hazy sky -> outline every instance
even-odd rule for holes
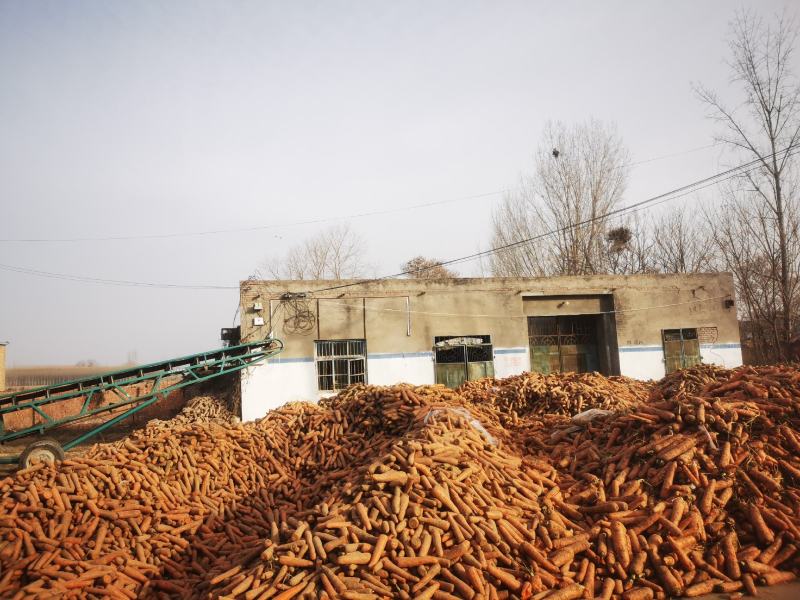
[[[683,153],[637,166],[631,174],[626,203],[637,201],[717,172],[725,160],[717,147],[685,153],[711,143],[714,129],[690,88],[698,80],[729,94],[725,38],[734,10],[747,6],[769,18],[794,3],[759,1],[585,2],[107,2],[0,1],[0,239],[116,236],[185,232],[275,224],[278,228],[231,235],[98,242],[0,243],[0,264],[74,275],[158,283],[234,286],[266,258],[324,226],[284,226],[292,221],[326,218],[494,192],[513,186],[530,167],[543,125],[549,119],[577,122],[591,117],[615,122],[635,161]],[[118,287],[38,277],[0,270],[0,341],[9,340],[8,364],[72,363],[90,358],[114,365],[135,350],[141,362],[217,348],[219,328],[232,325],[238,291]],[[420,253],[444,259],[464,255],[488,245],[490,212],[500,194],[386,216],[355,219],[351,225],[365,237],[376,274],[394,273],[405,259]]]

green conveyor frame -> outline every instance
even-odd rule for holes
[[[247,368],[281,352],[284,344],[278,339],[271,338],[258,342],[252,342],[159,362],[101,374],[48,386],[25,390],[0,396],[0,444],[37,434],[104,413],[108,413],[123,408],[127,409],[64,444],[63,449],[68,450],[166,397],[173,391]],[[30,409],[40,417],[41,422],[16,430],[5,429],[4,416]],[[44,406],[83,397],[80,409],[59,419],[48,416]],[[148,384],[146,394],[132,395],[127,388],[138,384]],[[107,403],[92,405],[94,400],[103,399],[106,392],[112,392],[116,398]],[[0,463],[16,463],[18,457],[0,457]]]

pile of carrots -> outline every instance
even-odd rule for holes
[[[608,575],[602,586],[631,585],[627,597],[696,597],[716,591],[757,595],[756,585],[770,585],[795,580],[800,536],[800,374],[796,369],[769,367],[756,369],[743,367],[722,377],[703,368],[683,374],[691,382],[704,373],[709,380],[698,394],[687,392],[697,386],[675,386],[676,376],[655,386],[652,399],[628,413],[597,421],[577,431],[566,422],[547,436],[530,436],[526,441],[528,450],[556,467],[567,513],[589,531],[587,560],[603,568]]]
[[[723,592],[731,595],[756,594],[759,586],[792,581],[800,566],[800,371],[787,367],[744,368],[732,371],[693,369],[652,385],[599,376],[522,376],[511,381],[486,381],[455,392],[440,386],[355,386],[320,404],[290,403],[254,423],[174,423],[171,428],[146,428],[117,443],[99,445],[54,467],[41,464],[0,480],[0,598],[232,598],[250,600],[317,598],[364,600],[383,598],[492,600],[496,599],[575,600],[582,598],[645,600]],[[556,400],[581,388],[583,410],[600,406],[618,411],[578,426],[571,418],[579,404]],[[543,399],[537,407],[533,387]]]
[[[663,399],[672,397],[680,393],[699,394],[706,387],[716,382],[728,380],[731,374],[729,370],[713,364],[702,364],[688,369],[675,371],[662,378],[652,390],[651,399]]]
[[[499,380],[488,378],[464,383],[458,391],[466,399],[477,404],[489,404],[495,407],[506,417],[523,417],[553,415],[575,415],[591,408],[617,411],[630,408],[647,399],[650,393],[650,387],[648,383],[625,377],[606,377],[598,373],[555,373],[547,375],[528,372]]]
[[[196,423],[231,423],[238,419],[227,407],[225,402],[221,399],[213,396],[204,395],[192,397],[177,415],[167,420],[152,419],[145,424],[149,428],[164,428],[171,429],[181,426],[186,426]]]

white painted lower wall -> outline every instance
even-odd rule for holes
[[[645,380],[662,378],[665,374],[665,366],[663,350],[662,346],[623,346],[619,348],[620,374],[633,378]],[[728,344],[701,344],[701,357],[703,363],[719,365],[728,368],[733,368],[742,365],[741,345],[732,343]]]
[[[435,383],[433,352],[419,352],[415,353],[381,354],[367,354],[367,369],[368,383],[376,385],[391,385],[399,383],[408,383],[419,385]]]
[[[315,364],[312,358],[284,359],[276,358],[242,371],[241,384],[242,420],[249,421],[263,417],[267,412],[292,401],[301,401],[316,400],[319,396],[317,386]]]
[[[277,357],[242,372],[241,383],[242,418],[246,421],[262,418],[268,411],[293,401],[317,401],[322,395],[317,388],[316,370],[313,358],[296,358],[284,359]],[[369,384],[380,385],[390,385],[403,382],[418,385],[435,383],[433,352],[379,354],[367,354],[367,376]],[[494,354],[496,377],[505,377],[529,370],[528,348],[497,348]]]
[[[743,365],[741,348],[740,344],[729,343],[731,344],[715,344],[705,345],[701,344],[701,355],[703,363],[714,364],[728,368],[734,368]]]
[[[619,347],[619,356],[620,374],[629,377],[643,380],[654,379],[658,379],[664,376],[665,371],[664,356],[662,346],[628,346],[630,347]]]
[[[494,369],[496,378],[503,378],[522,373],[530,370],[530,364],[529,351],[527,347],[517,347],[515,348],[499,348],[494,350]]]
[[[297,358],[283,359],[278,357],[241,372],[242,420],[251,420],[263,417],[267,412],[291,401],[316,401],[322,396],[317,388],[316,370],[313,358]],[[419,385],[435,383],[433,355],[431,351],[418,353],[372,354],[367,355],[367,374],[369,384],[390,385],[403,382]],[[665,375],[663,350],[661,346],[622,346],[619,353],[621,374],[641,380],[658,379]],[[526,347],[513,348],[496,348],[494,354],[495,377],[502,378],[521,373],[530,369],[529,351]],[[739,344],[714,344],[700,346],[703,363],[710,363],[732,368],[742,364],[741,348]]]

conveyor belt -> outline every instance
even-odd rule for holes
[[[127,409],[63,445],[64,450],[70,449],[168,395],[175,390],[241,370],[277,354],[283,350],[283,343],[275,338],[257,342],[253,342],[74,380],[49,386],[25,390],[0,396],[0,444],[27,436],[39,434],[64,425],[123,408]],[[27,427],[11,430],[4,428],[4,416],[27,410],[33,411],[40,421]],[[83,399],[79,407],[73,402],[74,412],[58,418],[49,416],[45,407],[77,398]],[[129,388],[142,384],[146,391],[138,394]],[[0,459],[0,462],[15,462],[15,459]],[[108,402],[108,391],[115,396]]]

